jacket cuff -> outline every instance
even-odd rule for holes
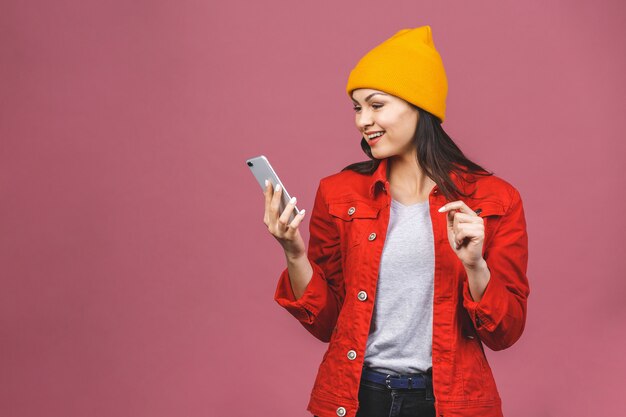
[[[467,277],[463,280],[463,304],[471,318],[476,330],[480,330],[484,329],[490,332],[494,330],[500,319],[499,315],[505,314],[506,308],[507,291],[506,287],[492,272],[489,280],[481,298],[478,302],[473,299],[469,289],[469,285]]]
[[[277,303],[283,307],[301,323],[312,324],[319,312],[322,306],[326,305],[326,300],[328,288],[323,271],[317,264],[309,259],[313,270],[313,275],[304,292],[300,298],[296,299],[291,284],[288,268],[284,269],[279,278],[274,298]]]

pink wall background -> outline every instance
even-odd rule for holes
[[[531,285],[527,329],[519,342],[508,350],[488,353],[508,417],[618,415],[626,413],[623,388],[626,303],[624,189],[626,66],[626,8],[622,1],[428,2],[320,1],[316,2],[86,1],[3,1],[0,24],[0,416],[309,416],[305,408],[325,345],[312,337],[272,299],[277,278],[285,265],[282,251],[263,225],[263,197],[244,161],[261,153],[269,157],[302,208],[311,209],[318,180],[365,156],[360,149],[350,101],[343,90],[349,71],[366,51],[402,28],[431,25],[450,80],[446,128],[468,156],[518,187],[525,203],[530,243],[529,277]],[[301,231],[308,241],[307,218]]]

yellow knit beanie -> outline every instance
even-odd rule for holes
[[[448,87],[447,80],[442,60],[434,45],[430,26],[426,25],[418,28],[401,30],[371,50],[361,59],[350,73],[346,89],[350,97],[353,90],[359,88],[369,88],[383,91],[401,98],[425,110],[438,117],[443,124],[445,117],[445,105]]]

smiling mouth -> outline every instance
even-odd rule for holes
[[[381,138],[384,134],[384,131],[382,134],[378,134],[373,137],[366,136],[368,142],[374,142]]]

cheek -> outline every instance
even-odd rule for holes
[[[417,126],[417,118],[412,114],[410,114],[405,117],[398,121],[398,122],[401,127],[403,134],[412,138],[414,136]]]
[[[383,129],[387,131],[392,131],[396,129],[397,129],[398,124],[399,120],[395,117],[388,115],[380,115],[377,119],[376,121],[379,126]]]
[[[416,130],[416,125],[412,123],[406,126],[406,135],[410,138],[412,139],[414,137]]]

